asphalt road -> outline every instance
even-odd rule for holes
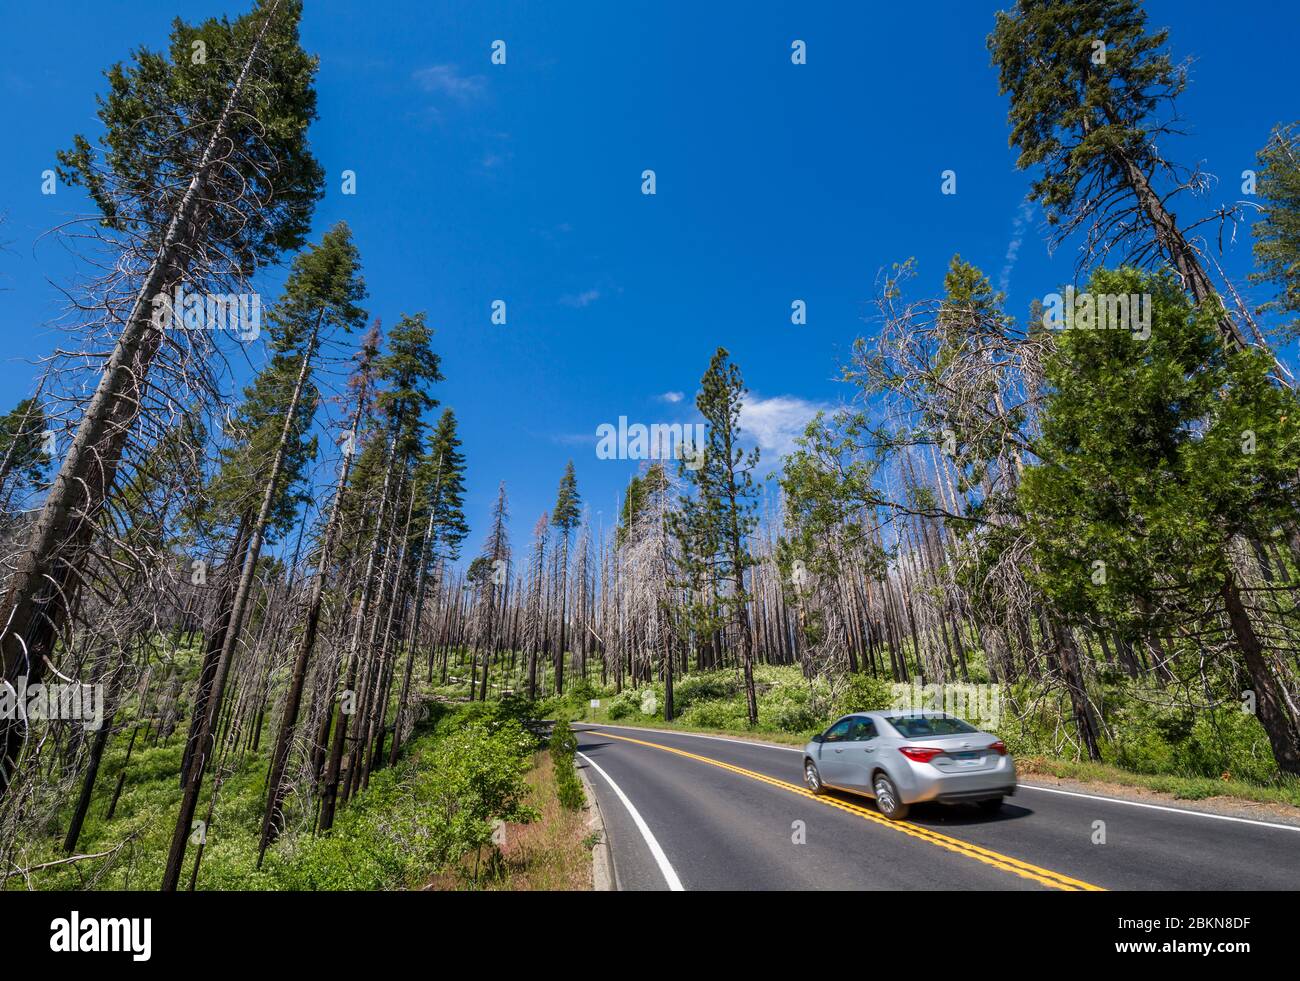
[[[803,788],[801,751],[756,743],[624,727],[578,724],[579,766],[586,766],[606,823],[617,889],[628,890],[980,889],[1137,890],[1295,890],[1300,883],[1300,828],[1224,818],[1174,807],[1151,806],[1024,784],[992,818],[972,807],[916,806],[906,822],[887,822],[869,799],[835,793],[816,799]]]

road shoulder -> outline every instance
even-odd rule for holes
[[[595,843],[591,850],[593,863],[592,878],[594,891],[616,891],[618,886],[609,843],[608,833],[598,797],[587,771],[589,767],[584,762],[578,762],[576,768],[582,784],[587,802],[588,818],[588,827],[591,835],[595,837]]]

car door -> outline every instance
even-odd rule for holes
[[[823,741],[818,745],[819,752],[817,765],[823,784],[844,785],[849,769],[845,755],[849,730],[854,720],[850,717],[836,722],[823,734]]]
[[[879,733],[875,721],[868,717],[856,717],[851,721],[841,758],[845,766],[841,785],[849,789],[862,792],[869,792],[871,788],[871,777],[879,745]]]

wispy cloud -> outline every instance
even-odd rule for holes
[[[590,433],[568,433],[552,434],[550,438],[556,443],[561,445],[572,446],[595,445],[599,439],[597,435],[594,431]]]
[[[438,64],[416,70],[411,77],[427,92],[448,98],[462,104],[473,101],[485,93],[486,79],[481,75],[462,75],[457,66],[450,64]]]
[[[769,462],[773,462],[771,458],[785,456],[794,450],[796,437],[801,436],[808,422],[820,411],[831,412],[835,407],[829,404],[812,402],[795,396],[786,395],[763,399],[751,395],[743,405],[740,414],[740,425],[744,433],[756,442]]]
[[[1023,243],[1025,232],[1033,213],[1033,204],[1028,200],[1023,200],[1012,224],[1012,235],[1008,245],[1003,266],[999,277],[998,290],[1005,293],[1009,288],[1011,277],[1018,259],[1019,252]]]
[[[567,294],[561,297],[560,302],[564,305],[579,308],[585,308],[598,300],[602,295],[600,290],[593,288],[577,294]]]
[[[680,403],[685,398],[684,393],[677,391],[668,391],[657,396],[656,398],[661,401],[672,404]]]

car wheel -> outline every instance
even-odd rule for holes
[[[901,799],[896,787],[890,778],[883,772],[878,772],[873,779],[873,788],[877,807],[881,814],[890,820],[902,820],[908,815],[909,807]]]
[[[1003,804],[1004,798],[1000,796],[991,799],[983,800],[978,802],[978,806],[980,810],[987,814],[993,814],[999,812]]]
[[[805,782],[810,792],[815,795],[821,795],[825,793],[825,789],[816,766],[812,760],[805,760],[804,774]]]

